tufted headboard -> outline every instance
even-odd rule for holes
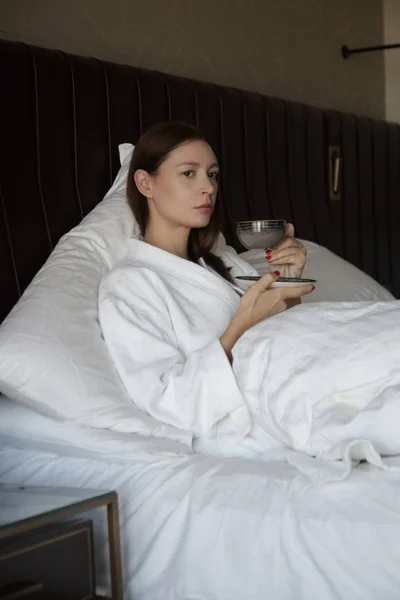
[[[229,242],[238,248],[234,233],[235,221],[253,218],[283,217],[293,222],[299,237],[320,243],[361,268],[400,295],[400,270],[396,267],[400,253],[400,127],[331,111],[325,111],[282,100],[136,68],[29,46],[18,42],[0,41],[0,203],[0,321],[4,318],[50,253],[60,236],[79,222],[104,196],[119,167],[117,146],[122,142],[135,142],[146,128],[160,120],[181,120],[200,125],[214,148],[222,166],[221,186],[225,220],[224,231]]]

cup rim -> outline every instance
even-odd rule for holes
[[[277,223],[281,224],[286,223],[286,220],[282,219],[260,219],[256,220],[238,221],[237,220],[236,225],[238,225],[248,223]]]

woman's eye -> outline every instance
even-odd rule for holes
[[[194,171],[192,170],[188,170],[183,172],[183,175],[187,177],[192,177],[194,173]]]
[[[208,175],[211,180],[215,180],[218,181],[218,177],[219,173],[217,172],[210,172]]]

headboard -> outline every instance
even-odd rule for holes
[[[294,223],[298,237],[318,242],[365,270],[400,297],[400,271],[395,260],[400,257],[400,127],[332,111],[326,111],[283,100],[132,67],[30,46],[18,42],[0,41],[0,148],[0,275],[1,279],[0,322],[6,315],[46,259],[61,235],[78,223],[104,196],[119,167],[117,146],[122,142],[135,142],[144,130],[154,123],[163,120],[181,120],[200,125],[214,148],[222,166],[221,184],[224,212],[224,232],[229,243],[238,248],[234,232],[235,221],[253,218],[283,217]],[[334,193],[342,199],[332,199],[332,185]]]

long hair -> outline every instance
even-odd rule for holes
[[[145,132],[138,141],[135,147],[130,165],[127,186],[127,196],[129,205],[138,224],[143,237],[145,234],[149,218],[149,209],[146,197],[139,192],[134,179],[135,172],[140,168],[154,175],[172,150],[186,142],[198,140],[206,141],[204,135],[196,128],[188,124],[176,122],[158,123]],[[221,216],[219,202],[216,202],[208,225],[204,227],[191,229],[188,242],[188,255],[190,260],[196,262],[201,258],[219,274],[229,282],[233,281],[231,276],[222,259],[210,252],[220,234]]]

